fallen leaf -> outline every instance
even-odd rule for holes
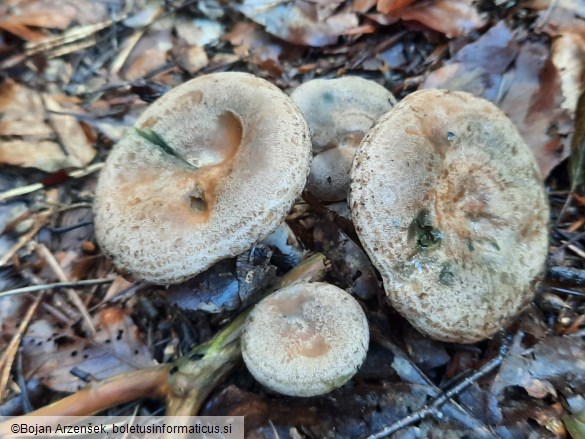
[[[25,167],[33,167],[48,172],[53,172],[61,169],[86,166],[94,157],[96,153],[88,141],[79,123],[75,117],[63,114],[48,113],[49,124],[46,120],[46,110],[50,110],[62,112],[63,109],[52,96],[41,94],[11,80],[5,80],[0,86],[0,163]]]
[[[234,6],[237,10],[255,22],[265,27],[266,31],[284,40],[294,44],[318,47],[335,44],[339,36],[349,30],[358,26],[358,19],[356,13],[342,11],[326,17],[320,17],[319,4],[311,3],[300,0],[289,1],[259,0],[245,0],[242,4]]]
[[[134,47],[120,72],[121,76],[125,79],[131,81],[140,79],[157,70],[166,65],[167,61],[167,52],[171,50],[173,46],[172,44],[171,29],[163,29],[161,30],[153,30],[146,33]]]
[[[585,183],[585,92],[580,95],[577,105],[575,117],[575,129],[571,147],[571,151],[570,164],[569,168],[571,181],[571,188],[574,192],[576,190]]]
[[[58,114],[67,112],[51,95],[44,95],[43,97],[46,109],[49,112],[48,117],[61,145],[65,151],[67,156],[76,167],[81,167],[85,166],[91,162],[95,156],[96,152],[88,140],[83,129],[75,117],[65,114]]]
[[[209,44],[213,44],[217,43],[225,31],[223,25],[219,22],[207,19],[195,19],[193,20],[179,20],[175,25],[175,30],[178,37],[183,39],[190,45],[202,47]]]
[[[39,319],[31,324],[22,342],[24,372],[28,378],[37,378],[46,386],[56,391],[73,392],[84,386],[85,382],[71,373],[74,368],[81,374],[96,380],[102,380],[117,374],[156,365],[137,328],[133,322],[127,310],[117,307],[108,307],[100,310],[91,318],[98,331],[94,339],[78,337],[71,328],[61,330],[47,319]]]
[[[378,0],[377,5],[377,11],[378,11],[384,14],[390,14],[395,13],[413,4],[417,0]]]
[[[549,336],[545,338],[530,349],[523,352],[518,348],[505,358],[491,387],[493,393],[498,396],[507,388],[511,386],[518,386],[522,387],[532,396],[536,398],[543,398],[548,395],[560,392],[567,396],[575,394],[582,394],[585,390],[585,342],[581,336],[577,335],[567,336]]]
[[[236,24],[222,39],[230,42],[235,47],[234,52],[242,59],[246,58],[248,62],[255,64],[271,73],[275,76],[281,76],[284,70],[281,64],[280,57],[283,51],[283,46],[256,24],[252,22],[242,21]]]
[[[373,6],[377,4],[378,0],[354,0],[353,3],[353,11],[361,13],[365,13],[372,8],[373,8]]]
[[[502,85],[503,75],[514,61],[518,53],[518,45],[514,39],[512,33],[504,22],[500,22],[476,41],[465,46],[454,55],[452,59],[442,67],[430,73],[427,77],[422,88],[444,88],[455,90],[466,91],[493,101],[497,101]]]
[[[233,311],[249,304],[275,280],[276,268],[270,264],[271,251],[265,245],[256,245],[249,251],[235,258],[223,260],[204,272],[182,283],[169,286],[166,292],[166,296],[169,301],[183,309],[194,310],[203,310],[210,313],[217,313],[225,311]]]
[[[572,113],[560,106],[564,100],[561,90],[561,77],[558,69],[551,60],[551,53],[545,44],[538,42],[526,42],[520,47],[513,34],[501,21],[474,43],[465,46],[449,61],[442,67],[430,73],[421,88],[442,88],[469,92],[495,102],[512,120],[537,159],[543,179],[547,176],[554,167],[568,156],[572,130]]]
[[[0,3],[0,28],[16,35],[28,41],[34,42],[42,39],[46,34],[28,28],[28,27],[66,30],[73,22],[82,25],[100,22],[108,19],[108,9],[105,3],[88,0],[46,0],[41,2],[34,0],[7,0]]]
[[[416,21],[421,23],[427,27],[443,34],[448,38],[458,37],[467,34],[484,26],[487,22],[485,17],[479,13],[477,9],[471,0],[436,0],[438,1],[425,2],[402,9],[388,15],[405,21],[410,20]]]
[[[206,51],[201,47],[185,43],[184,40],[180,40],[174,44],[172,51],[173,58],[179,67],[193,75],[194,74],[204,68],[209,64],[209,60]]]
[[[515,63],[515,69],[511,71],[506,94],[499,104],[500,108],[506,113],[515,124],[523,138],[533,151],[540,168],[542,177],[546,177],[554,167],[569,156],[572,130],[572,115],[567,110],[560,108],[563,101],[559,72],[550,59],[549,49],[541,43],[531,42],[523,44]]]

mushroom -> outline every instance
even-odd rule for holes
[[[309,283],[305,282],[282,289],[265,298],[252,310],[245,323],[241,340],[243,358],[249,371],[261,384],[274,391],[291,396],[312,396],[326,393],[344,384],[354,375],[366,356],[369,340],[368,324],[365,315],[357,301],[350,295],[338,287],[322,282]]]
[[[534,157],[510,120],[492,103],[467,93],[432,90],[423,90],[411,94],[378,121],[362,142],[353,164],[350,203],[357,232],[367,252],[382,276],[386,293],[394,307],[420,331],[438,340],[471,343],[491,336],[509,322],[533,296],[535,278],[542,271],[547,252],[549,207]]]
[[[308,122],[312,137],[314,159],[312,163],[307,188],[316,196],[324,201],[338,201],[346,199],[349,186],[349,173],[355,152],[361,140],[376,120],[390,109],[395,102],[394,96],[383,87],[372,81],[357,77],[350,76],[334,79],[317,79],[306,82],[294,90],[291,97],[298,106]]]
[[[267,236],[280,224],[305,185],[311,157],[309,131],[302,115],[290,98],[269,82],[249,74],[229,72],[212,74],[194,79],[170,91],[147,109],[111,152],[101,173],[95,197],[95,223],[98,242],[118,268],[137,278],[159,284],[176,283],[202,272],[219,260],[237,255]]]

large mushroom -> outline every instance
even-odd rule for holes
[[[159,284],[176,283],[200,273],[219,260],[239,254],[256,242],[265,238],[279,225],[306,183],[311,154],[308,128],[301,114],[290,98],[269,82],[246,73],[216,73],[194,79],[170,91],[147,109],[110,154],[100,176],[95,199],[95,225],[98,242],[119,268],[137,278]]]
[[[455,342],[474,342],[492,335],[510,321],[533,296],[535,280],[543,268],[547,252],[549,207],[535,160],[512,123],[499,109],[489,102],[466,93],[423,89],[410,95],[379,120],[362,142],[353,164],[350,205],[358,234],[371,259],[382,275],[386,292],[394,307],[422,332],[436,339]]]
[[[256,305],[246,320],[242,337],[242,355],[248,369],[257,380],[271,390],[291,396],[312,396],[326,393],[344,384],[356,373],[366,356],[369,340],[369,331],[366,317],[357,301],[342,289],[323,282],[310,283],[304,282],[277,291]]]
[[[349,186],[351,165],[357,148],[364,136],[378,118],[389,110],[395,102],[394,96],[387,90],[375,82],[354,76],[332,79],[317,79],[306,82],[294,90],[291,97],[298,106],[305,117],[311,132],[314,158],[312,162],[307,188],[316,196],[324,201],[338,201],[346,199]]]

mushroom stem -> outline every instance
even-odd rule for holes
[[[206,397],[225,376],[229,373],[240,357],[239,340],[245,320],[251,309],[249,308],[236,317],[232,322],[208,341],[198,346],[184,356],[172,363],[126,373],[115,376],[101,382],[90,384],[81,390],[56,402],[29,413],[24,416],[88,416],[108,409],[114,406],[140,398],[167,398],[168,415],[195,415]],[[323,254],[318,253],[306,259],[288,273],[272,288],[267,291],[266,295],[285,287],[303,281],[319,280],[327,269],[326,259]],[[24,421],[24,417],[19,417],[0,423],[0,434],[20,419]]]

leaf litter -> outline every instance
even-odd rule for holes
[[[297,247],[290,252],[273,240],[167,291],[118,278],[111,286],[85,287],[82,299],[98,332],[93,337],[84,330],[78,309],[56,290],[47,294],[20,346],[23,369],[13,368],[13,382],[39,380],[49,398],[56,398],[54,391],[75,391],[79,386],[134,369],[175,359],[190,347],[210,337],[237,310],[298,261],[299,255],[314,251],[326,252],[332,268],[326,278],[360,298],[374,327],[386,337],[376,337],[364,366],[354,380],[332,394],[303,401],[271,394],[258,386],[241,366],[210,396],[203,413],[246,415],[246,437],[364,437],[397,422],[405,426],[390,437],[540,437],[563,438],[579,429],[585,407],[574,402],[584,393],[583,349],[585,262],[585,209],[578,195],[564,208],[567,191],[571,189],[563,160],[570,154],[576,182],[581,182],[584,145],[579,116],[575,116],[584,87],[585,9],[579,0],[503,2],[379,0],[287,1],[248,0],[225,4],[212,0],[197,2],[43,2],[36,0],[10,0],[0,5],[0,64],[4,70],[0,87],[0,162],[3,166],[1,191],[44,182],[35,192],[24,192],[0,207],[4,230],[0,238],[9,268],[0,268],[1,290],[54,282],[54,274],[33,250],[36,243],[47,247],[69,280],[113,277],[113,266],[94,243],[90,205],[95,188],[95,174],[70,180],[67,173],[99,162],[150,102],[168,89],[200,74],[231,69],[252,72],[288,91],[311,78],[355,74],[376,80],[400,98],[421,87],[441,87],[468,91],[491,100],[510,116],[536,155],[551,195],[552,215],[550,270],[539,286],[539,299],[508,330],[516,340],[497,371],[479,375],[423,418],[411,418],[497,356],[501,337],[468,347],[424,339],[385,303],[379,279],[358,241],[342,206],[324,206],[318,199],[299,202],[287,219],[288,232]],[[21,295],[0,299],[1,340],[7,342],[32,298]],[[27,389],[13,384],[0,398],[0,409]],[[45,213],[48,219],[29,237],[30,221]],[[198,301],[187,303],[192,288],[202,291]],[[550,275],[572,269],[571,276]]]

